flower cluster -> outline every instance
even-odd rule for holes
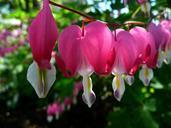
[[[73,93],[74,94],[70,97],[66,97],[63,102],[56,101],[51,104],[48,105],[47,110],[47,121],[50,122],[52,121],[55,116],[55,119],[59,119],[59,117],[65,110],[69,110],[70,109],[72,104],[76,104],[77,100],[76,99],[79,93],[82,89],[82,83],[80,82],[76,82],[74,86]]]
[[[24,40],[21,38],[22,30],[23,29],[18,28],[20,29],[15,29],[12,31],[10,31],[5,29],[1,32],[0,33],[0,57],[2,57],[9,53],[11,53],[15,51],[16,49],[24,44]],[[16,44],[13,44],[12,45],[11,40],[14,40],[19,43]],[[18,39],[20,40],[15,40]]]
[[[140,67],[141,69],[139,75],[140,80],[147,86],[150,82],[153,77],[153,70],[156,66],[160,67],[163,61],[169,63],[171,59],[171,20],[163,20],[157,25],[151,22],[146,29],[142,27],[136,26],[129,30],[119,29],[112,31],[108,28],[108,24],[98,20],[94,20],[86,25],[83,24],[81,29],[78,25],[72,25],[67,27],[60,33],[58,46],[58,50],[59,54],[54,54],[59,69],[63,72],[64,76],[68,77],[72,77],[78,75],[82,76],[83,92],[82,99],[90,108],[95,101],[96,97],[93,91],[93,86],[91,76],[94,72],[95,73],[101,76],[105,76],[113,74],[114,76],[112,83],[113,90],[115,98],[120,101],[124,93],[125,89],[125,81],[130,85],[132,85],[134,81],[134,75]],[[52,52],[56,42],[58,38],[58,30],[50,10],[49,4],[49,0],[44,0],[42,9],[36,18],[32,23],[29,29],[29,39],[30,45],[32,49],[33,57],[35,61],[31,65],[28,70],[27,79],[32,85],[35,89],[37,94],[41,98],[45,97],[56,78],[56,71],[54,66],[50,62],[52,56]]]

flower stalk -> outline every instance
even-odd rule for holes
[[[77,10],[73,9],[70,8],[65,6],[58,3],[56,3],[50,0],[49,3],[49,4],[62,8],[74,13],[79,15],[87,19],[85,20],[89,22],[99,20],[97,19],[96,19],[88,15]],[[133,25],[131,24],[138,25],[147,25],[143,22],[137,21],[127,21],[123,24],[115,23],[104,22],[104,21],[102,22],[106,23],[106,25],[114,27],[115,29],[125,25]]]

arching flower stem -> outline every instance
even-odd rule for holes
[[[95,19],[94,18],[83,13],[76,10],[72,9],[60,4],[56,3],[52,1],[49,1],[50,4],[56,6],[60,7],[61,8],[65,9],[74,13],[79,14],[79,15],[84,17],[92,21],[93,20],[97,20]]]
[[[96,19],[86,14],[74,9],[72,9],[63,5],[56,3],[50,0],[49,3],[52,5],[62,8],[74,13],[79,15],[87,19],[84,20],[84,24],[86,22],[90,22],[98,20],[99,19]],[[127,21],[123,24],[115,23],[104,22],[104,21],[103,22],[107,24],[105,25],[112,26],[115,28],[115,29],[125,25],[129,25],[127,24],[132,25],[130,24],[139,25],[145,25],[147,24],[139,21]]]

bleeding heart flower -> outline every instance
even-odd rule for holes
[[[165,59],[164,62],[167,64],[171,63],[171,20],[164,20],[160,22],[161,26],[165,29],[169,31],[169,38],[165,48],[164,54],[165,58],[164,56]]]
[[[90,76],[94,71],[100,75],[109,74],[112,69],[113,64],[114,60],[114,49],[112,46],[112,42],[113,40],[111,32],[106,25],[99,21],[94,21],[89,24],[83,28],[83,31],[79,26],[73,25],[72,25],[64,29],[60,36],[59,43],[59,50],[60,56],[56,56],[56,60],[60,68],[63,72],[65,76],[73,76],[77,74],[78,72],[83,78],[83,89],[84,91],[82,97],[84,102],[90,107],[94,103],[95,99],[96,98],[94,93],[92,90],[92,81],[90,77]]]
[[[71,25],[63,30],[60,36],[59,41],[58,49],[59,49],[60,56],[57,56],[56,54],[56,60],[59,67],[61,69],[65,76],[70,77],[76,75],[78,72],[83,78],[83,87],[84,85],[83,91],[84,89],[83,98],[84,101],[90,108],[93,103],[94,103],[95,99],[95,95],[93,91],[92,90],[92,82],[90,76],[92,74],[93,70],[89,64],[87,60],[83,54],[81,50],[81,46],[83,42],[84,37],[82,35],[82,31],[80,27],[75,25]]]
[[[33,21],[30,27],[29,28],[29,42],[32,50],[33,58],[35,61],[30,66],[28,70],[27,77],[28,80],[36,91],[37,95],[41,98],[45,97],[54,82],[56,78],[56,72],[55,67],[50,64],[51,56],[51,54],[58,36],[58,30],[51,12],[49,5],[49,0],[43,0],[43,7],[41,11],[40,11],[38,15]]]
[[[164,29],[160,24],[158,25],[153,24],[155,23],[150,23],[149,28],[148,26],[148,31],[152,34],[155,41],[156,48],[158,52],[159,56],[158,54],[157,67],[161,67],[164,60],[165,59],[164,54],[165,48],[168,41],[170,37],[168,30]]]
[[[134,27],[134,28],[130,30],[131,35],[133,36],[136,41],[135,44],[138,47],[136,48],[139,58],[141,58],[141,64],[143,64],[144,65],[142,70],[140,72],[139,76],[142,81],[145,84],[143,85],[148,85],[151,79],[152,79],[153,73],[151,69],[156,67],[157,57],[158,52],[155,46],[154,38],[153,37],[150,32],[147,32],[144,28],[140,27]],[[148,69],[149,67],[150,69]],[[142,73],[143,72],[145,73]]]
[[[137,51],[136,50],[135,40],[132,35],[128,32],[123,30],[116,30],[116,35],[113,36],[116,36],[115,46],[116,48],[116,59],[114,64],[113,73],[115,76],[113,80],[112,85],[114,93],[115,98],[119,101],[120,101],[123,95],[125,90],[125,86],[124,82],[123,77],[124,74],[128,75],[132,75],[134,74],[136,70],[133,68],[139,64]]]
[[[100,75],[107,75],[111,73],[115,59],[115,55],[114,40],[112,33],[108,27],[104,24],[98,21],[88,24],[85,28],[85,36],[82,46],[81,44],[83,52],[86,57],[96,73]]]

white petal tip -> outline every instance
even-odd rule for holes
[[[94,92],[91,92],[89,96],[86,96],[83,92],[82,98],[83,102],[88,105],[89,108],[91,108],[91,107],[94,103],[96,99],[96,94],[95,96]]]
[[[120,102],[122,98],[125,91],[125,85],[124,81],[122,77],[122,75],[116,75],[113,80],[112,85],[113,90],[114,94],[114,96],[117,100],[118,101]]]
[[[153,70],[147,67],[148,66],[143,66],[141,70],[140,69],[139,78],[141,80],[144,85],[145,86],[149,86],[151,79],[152,81],[153,75]]]
[[[117,89],[114,93],[114,96],[116,100],[120,102],[122,98],[122,95],[120,95],[118,90]]]
[[[37,94],[38,98],[42,99],[47,97],[47,94],[44,94],[40,95],[42,94]]]

